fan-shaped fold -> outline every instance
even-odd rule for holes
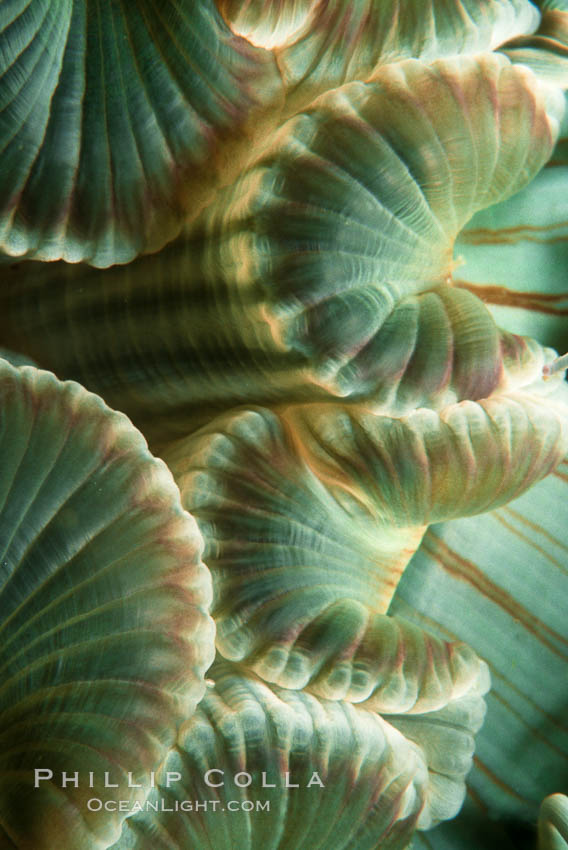
[[[257,107],[276,103],[281,86],[272,56],[231,35],[211,0],[119,0],[66,0],[56,3],[45,0],[3,4],[0,13],[0,79],[2,115],[0,130],[1,175],[0,180],[0,246],[8,255],[45,259],[86,260],[98,267],[128,261],[145,250],[155,250],[179,232],[184,216],[195,214],[230,166],[238,173],[238,142],[246,139]]]
[[[423,828],[439,818],[442,798],[427,772],[428,756],[419,744],[414,744],[376,714],[342,703],[319,700],[308,694],[269,687],[226,664],[218,664],[211,670],[212,683],[193,718],[182,728],[177,744],[158,776],[158,786],[148,800],[168,809],[167,815],[149,811],[135,812],[126,822],[116,850],[147,847],[180,849],[208,842],[218,850],[263,848],[313,847],[328,850],[377,848],[392,850],[406,847],[416,825]],[[463,793],[463,772],[450,794],[455,809]],[[477,720],[463,714],[464,739],[477,729]],[[438,733],[445,735],[453,721],[437,718]],[[451,771],[452,757],[446,752],[437,757]],[[192,801],[192,811],[181,811],[182,801]],[[460,723],[454,716],[454,732]],[[208,801],[198,808],[197,801]]]
[[[384,69],[371,84],[351,84],[320,99],[313,108],[288,122],[266,157],[211,206],[200,227],[156,256],[142,258],[129,267],[97,272],[59,266],[45,270],[28,266],[3,270],[1,325],[5,345],[24,351],[62,376],[76,378],[142,423],[162,417],[175,430],[177,414],[204,421],[229,404],[311,400],[333,397],[376,398],[387,412],[402,413],[416,405],[440,406],[466,397],[486,397],[499,383],[507,340],[499,335],[483,307],[450,287],[454,238],[473,212],[521,188],[537,172],[551,151],[563,102],[524,68],[512,66],[504,57],[485,56],[425,65],[414,60]],[[404,379],[399,397],[391,398],[395,387]],[[428,352],[435,328],[436,351]]]
[[[366,80],[376,67],[414,57],[428,62],[446,56],[459,56],[491,50],[514,36],[534,32],[540,18],[533,5],[525,0],[449,0],[384,0],[380,3],[373,0],[305,0],[249,0],[245,3],[236,3],[231,0],[217,0],[232,30],[247,37],[255,44],[273,46],[288,94],[290,109],[325,91],[355,79]]]
[[[430,285],[432,280],[444,281],[452,269],[451,256],[454,238],[473,213],[519,190],[538,172],[552,151],[564,100],[547,89],[541,89],[530,72],[491,55],[457,61],[439,61],[430,66],[412,60],[382,69],[371,84],[350,84],[319,99],[316,106],[286,123],[270,154],[208,210],[208,229],[221,241],[210,244],[211,264],[232,271],[244,297],[255,284],[264,289],[278,340],[296,350],[322,359],[322,380],[338,368],[373,337],[399,300]]]
[[[150,456],[145,441],[124,416],[108,409],[101,400],[74,383],[61,383],[51,374],[28,366],[16,369],[0,360],[0,753],[0,821],[5,836],[19,847],[36,849],[100,847],[115,839],[125,814],[89,812],[86,801],[96,793],[105,799],[117,792],[127,800],[144,799],[150,788],[149,771],[156,769],[173,741],[180,721],[190,715],[204,691],[204,674],[213,656],[213,624],[207,613],[211,598],[210,576],[200,559],[203,543],[195,522],[181,507],[179,493],[164,463]],[[117,787],[105,788],[105,771]]]
[[[488,510],[517,496],[556,466],[567,450],[568,410],[563,386],[550,398],[522,392],[448,407],[440,414],[421,409],[399,420],[378,416],[356,407],[304,405],[274,413],[263,409],[226,415],[188,439],[173,445],[164,455],[180,487],[184,505],[195,516],[206,541],[205,559],[213,573],[218,649],[225,657],[248,664],[262,677],[287,687],[309,687],[326,697],[369,700],[381,710],[395,711],[397,704],[407,710],[441,688],[435,699],[443,700],[459,686],[459,662],[451,674],[440,670],[453,666],[451,648],[425,643],[404,627],[386,622],[383,617],[404,569],[429,523]],[[400,681],[401,658],[406,666]]]

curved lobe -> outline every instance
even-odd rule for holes
[[[450,287],[453,243],[458,231],[474,211],[524,186],[549,155],[557,129],[560,104],[526,69],[514,67],[503,57],[487,56],[425,65],[414,60],[382,70],[370,84],[353,84],[331,93],[285,125],[267,156],[212,205],[199,228],[155,257],[142,258],[128,268],[97,272],[65,267],[4,269],[1,322],[6,345],[24,350],[63,376],[76,378],[146,426],[184,432],[230,404],[314,400],[333,397],[376,398],[377,406],[398,416],[417,404],[439,407],[465,397],[483,397],[494,390],[501,377],[502,338],[479,303]],[[436,357],[421,391],[423,352],[438,321],[444,323]],[[410,370],[399,398],[389,396],[389,388],[401,381],[408,365]],[[476,375],[473,355],[478,352],[483,361]],[[58,344],[63,333],[70,342],[64,349]]]
[[[519,37],[503,45],[501,51],[516,63],[521,63],[529,67],[541,78],[564,89],[568,88],[568,9],[544,8],[541,21],[538,30],[532,35]]]
[[[117,850],[144,848],[150,839],[154,847],[176,850],[208,841],[219,850],[240,846],[247,850],[262,846],[270,849],[307,846],[329,850],[370,850],[379,846],[387,850],[404,849],[415,827],[423,828],[437,820],[444,805],[443,796],[431,783],[427,754],[379,716],[343,703],[319,700],[310,695],[267,686],[224,662],[212,667],[210,686],[194,717],[184,727],[158,778],[158,787],[149,800],[167,799],[169,814],[136,813],[126,821]],[[171,813],[182,799],[218,801],[201,811]],[[454,813],[462,795],[463,774],[446,799]],[[464,739],[476,724],[471,717],[464,724]],[[167,787],[167,771],[180,779]],[[447,720],[436,718],[442,736]],[[442,758],[445,768],[451,771],[450,759]],[[268,801],[270,808],[258,809]]]
[[[293,108],[320,93],[355,79],[366,80],[377,67],[413,57],[429,62],[448,56],[459,56],[490,51],[513,36],[530,33],[538,26],[538,14],[533,5],[525,0],[480,0],[451,0],[445,3],[438,0],[389,0],[379,3],[367,0],[320,0],[312,3],[301,27],[292,33],[275,51],[288,93],[289,109]],[[264,3],[264,21],[259,13],[260,4],[254,3],[257,25],[273,16],[276,8],[283,11],[296,7],[295,2]]]
[[[164,455],[181,489],[184,506],[195,516],[206,541],[205,558],[213,573],[215,592],[213,611],[218,627],[217,646],[224,657],[250,665],[263,678],[291,688],[309,687],[325,697],[367,700],[382,710],[394,711],[397,704],[408,709],[428,696],[432,681],[441,677],[433,660],[421,685],[421,662],[406,668],[411,684],[397,683],[399,655],[387,648],[400,642],[401,652],[416,660],[432,652],[449,664],[446,650],[420,643],[403,627],[382,620],[402,573],[429,523],[493,509],[518,495],[556,467],[568,447],[568,410],[565,390],[557,379],[557,390],[545,402],[535,389],[451,406],[439,414],[423,409],[399,419],[378,416],[356,406],[310,405],[286,408],[277,414],[264,409],[226,414],[193,436],[170,447]],[[453,673],[441,689],[445,699],[455,686]],[[392,706],[388,701],[389,687],[396,696]]]
[[[33,0],[12,17],[8,6],[0,14],[0,78],[6,104],[0,124],[0,149],[4,160],[0,188],[0,246],[9,256],[88,261],[97,267],[127,262],[142,252],[157,249],[178,233],[187,214],[194,216],[218,182],[229,179],[225,170],[229,160],[221,149],[228,134],[250,147],[251,117],[263,105],[277,106],[280,86],[272,57],[230,34],[211,1],[167,0],[161,3],[147,0],[136,4],[106,0],[69,0],[56,4]],[[237,168],[238,152],[230,165]]]
[[[200,560],[203,542],[194,521],[181,507],[178,493],[167,467],[149,454],[144,440],[123,415],[110,411],[101,400],[75,384],[58,382],[53,375],[28,366],[17,369],[0,360],[0,606],[2,613],[0,649],[1,783],[0,823],[17,846],[40,848],[63,846],[98,847],[115,838],[124,815],[92,813],[85,802],[94,795],[106,799],[115,792],[103,786],[105,770],[111,773],[124,799],[143,799],[148,792],[148,772],[156,768],[171,745],[181,718],[190,715],[204,691],[204,673],[213,655],[213,624],[207,613],[210,602],[210,575]],[[84,777],[80,784],[62,782],[63,772]],[[127,785],[127,771],[138,777],[136,789]],[[43,781],[34,786],[36,768],[44,768]],[[97,776],[91,788],[86,781],[90,770]]]
[[[540,809],[538,829],[539,833],[539,850],[565,850],[568,846],[568,798],[561,794],[554,794],[544,799]]]

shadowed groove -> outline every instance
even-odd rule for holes
[[[65,377],[75,378],[125,412],[158,444],[198,426],[228,405],[367,398],[377,408],[397,416],[419,406],[442,407],[462,398],[484,398],[492,392],[509,367],[498,351],[499,333],[483,305],[450,284],[452,240],[473,210],[519,188],[545,160],[557,129],[557,104],[526,71],[513,68],[506,59],[486,56],[424,65],[414,60],[383,69],[368,84],[354,83],[329,94],[282,127],[263,159],[216,199],[192,232],[161,252],[122,268],[97,271],[60,264],[47,270],[26,265],[5,272],[6,282],[0,295],[3,339],[14,350],[28,349],[35,359]],[[488,113],[483,122],[493,130],[489,171],[496,170],[487,186],[485,171],[467,168],[470,149],[458,150],[443,115],[449,111],[467,138],[477,129],[461,105],[474,95]],[[521,114],[530,119],[527,138],[513,132],[507,89],[511,85],[519,97]],[[431,337],[430,322],[452,326],[425,367],[418,366]],[[437,140],[433,155],[414,149],[410,138],[423,132]],[[448,175],[455,170],[465,175],[458,194]],[[363,163],[350,153],[363,145],[367,152]],[[519,172],[519,179],[502,176],[507,167]],[[401,119],[402,108],[408,106],[408,127]],[[63,335],[70,341],[64,350],[59,343]],[[504,100],[495,114],[493,99]],[[440,220],[448,236],[440,240]],[[369,226],[376,232],[370,244]]]
[[[207,542],[204,557],[213,573],[218,650],[224,657],[250,668],[263,678],[289,688],[307,688],[326,698],[367,701],[385,711],[383,684],[389,681],[405,706],[414,685],[396,681],[398,663],[393,655],[384,680],[381,662],[396,622],[382,619],[402,573],[430,522],[491,509],[515,497],[554,467],[565,452],[567,433],[563,383],[557,380],[558,408],[541,408],[534,387],[475,403],[465,402],[445,408],[440,415],[421,409],[399,420],[376,415],[354,405],[299,405],[272,411],[259,409],[226,414],[193,436],[170,446],[164,455],[180,487],[184,506],[194,515]],[[423,681],[413,634],[401,623],[400,659],[413,658],[408,682],[420,679],[417,692],[422,701],[439,673],[451,664],[434,662]],[[458,687],[450,676],[443,689]],[[435,646],[424,642],[427,654]]]

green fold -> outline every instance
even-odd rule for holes
[[[126,418],[74,383],[61,383],[51,374],[28,366],[17,369],[0,360],[0,680],[0,824],[0,840],[39,850],[105,847],[116,838],[125,815],[119,811],[96,813],[87,805],[91,796],[143,801],[150,789],[150,776],[173,743],[179,723],[192,713],[204,690],[204,674],[213,657],[213,623],[208,614],[211,597],[210,575],[200,559],[203,542],[193,519],[181,508],[179,493],[164,463],[150,456],[145,441]],[[106,787],[105,772],[116,788]]]
[[[281,87],[273,58],[230,34],[212,0],[142,0],[138,3],[108,0],[32,0],[28,3],[4,3],[0,12],[0,74],[4,106],[0,129],[0,149],[3,167],[0,179],[0,248],[10,256],[49,260],[86,261],[98,267],[127,262],[144,251],[155,250],[179,233],[185,218],[194,216],[219,183],[238,172],[239,155],[246,161],[260,107],[271,106],[277,115]],[[221,148],[230,134],[236,155],[229,161]]]

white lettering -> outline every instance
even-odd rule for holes
[[[70,783],[74,785],[75,789],[79,787],[79,774],[77,771],[72,774],[68,776],[64,770],[62,773],[62,780],[61,787],[64,788]]]
[[[298,784],[290,783],[290,776],[289,772],[285,772],[285,787],[288,788],[298,788],[299,786]]]
[[[204,778],[204,782],[210,787],[220,787],[224,785],[224,780],[221,780],[221,782],[215,783],[210,780],[210,776],[214,773],[221,774],[219,775],[224,776],[224,771],[217,769],[210,769],[205,773]]]
[[[273,788],[277,786],[275,784],[271,784],[267,782],[267,776],[266,772],[262,772],[262,787],[265,788]]]
[[[115,788],[119,787],[118,784],[111,783],[109,777],[109,772],[105,772],[104,776],[105,778],[104,788],[110,788],[112,787]]]
[[[49,769],[34,769],[34,788],[37,788],[39,786],[39,782],[53,778],[53,772]]]

